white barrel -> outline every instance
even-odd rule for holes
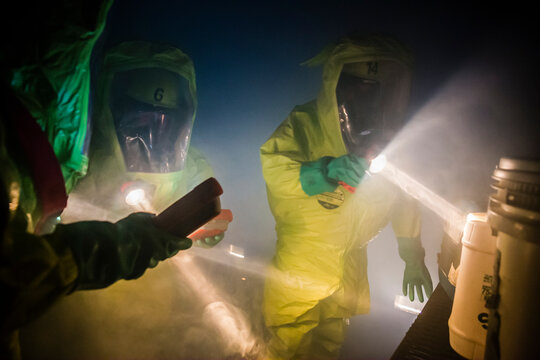
[[[494,264],[496,248],[496,237],[492,236],[492,231],[487,219],[487,213],[470,213],[467,217],[462,239],[463,245],[452,310],[449,320],[449,341],[452,348],[459,354],[468,359],[483,359],[487,334],[489,309],[486,308],[486,300],[491,294],[491,289],[494,270]]]

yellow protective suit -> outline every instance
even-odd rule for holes
[[[134,211],[145,211],[159,213],[194,187],[213,175],[213,171],[202,153],[190,145],[184,167],[181,171],[163,173],[129,172],[126,168],[122,152],[117,137],[109,103],[112,81],[116,73],[139,68],[158,68],[168,70],[181,76],[189,81],[189,88],[195,109],[197,103],[195,73],[191,59],[179,49],[165,44],[139,41],[130,41],[121,43],[106,53],[98,80],[93,133],[89,152],[90,162],[87,176],[81,181],[70,195],[67,208],[62,217],[64,222],[75,221],[82,211],[84,216],[102,220],[115,221]],[[131,181],[142,181],[154,189],[150,209],[138,209],[126,204],[122,186]],[[196,116],[194,112],[192,122]]]
[[[90,219],[115,222],[133,212],[143,210],[158,213],[205,180],[213,175],[213,170],[201,152],[190,145],[184,167],[181,171],[166,173],[127,172],[108,103],[111,82],[115,73],[140,67],[156,67],[166,69],[182,76],[188,80],[193,103],[197,104],[195,74],[192,60],[184,53],[175,47],[147,42],[132,41],[119,44],[106,53],[98,80],[92,139],[89,151],[89,167],[87,176],[80,181],[70,194],[67,207],[61,217],[64,224]],[[49,357],[61,353],[39,342],[36,333],[40,333],[42,327],[53,328],[60,338],[70,338],[78,345],[65,348],[64,353],[75,348],[85,348],[84,358],[157,358],[170,349],[163,350],[172,343],[170,329],[177,325],[181,310],[183,293],[181,277],[173,262],[167,261],[152,269],[147,270],[137,281],[120,281],[100,291],[79,291],[65,298],[34,326],[22,333],[26,352],[39,356],[45,352]],[[150,204],[150,209],[139,209],[126,204],[122,186],[129,181],[142,181],[154,189],[153,200]],[[73,338],[73,330],[86,333],[87,339]]]
[[[340,186],[332,192],[309,196],[303,191],[300,179],[300,170],[303,163],[317,160],[325,156],[338,157],[348,153],[341,135],[335,91],[343,65],[349,63],[383,60],[395,60],[410,66],[412,60],[401,47],[390,41],[380,40],[360,44],[347,40],[328,48],[309,64],[324,63],[322,88],[316,100],[296,107],[288,117],[262,146],[260,150],[263,174],[267,187],[268,201],[276,222],[277,239],[276,250],[265,286],[264,303],[265,321],[272,336],[268,345],[268,357],[275,359],[306,358],[337,358],[345,335],[345,319],[355,314],[368,313],[370,306],[369,290],[367,274],[367,244],[391,221],[397,237],[418,238],[420,230],[420,217],[414,202],[381,176],[367,174],[353,195]]]

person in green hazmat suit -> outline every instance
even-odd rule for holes
[[[155,226],[152,220],[153,214],[141,212],[133,213],[114,223],[106,221],[84,221],[54,226],[67,203],[67,195],[79,179],[85,175],[88,163],[86,153],[90,80],[90,55],[104,28],[112,1],[98,1],[91,4],[72,2],[68,6],[62,3],[15,4],[2,24],[2,33],[5,38],[0,51],[2,106],[0,110],[0,198],[1,202],[0,219],[1,232],[0,262],[1,314],[2,320],[0,358],[20,359],[19,332],[21,328],[34,321],[64,296],[78,290],[104,288],[121,279],[137,279],[148,269],[193,244],[190,239],[173,236]]]
[[[399,256],[406,262],[402,291],[413,301],[415,288],[419,299],[424,301],[422,287],[428,297],[432,291],[432,280],[423,260],[425,253],[420,241],[420,218],[417,203],[380,175],[367,173],[371,160],[381,152],[400,126],[405,114],[410,89],[412,58],[406,46],[388,35],[355,35],[340,39],[306,64],[313,66],[323,64],[323,85],[316,100],[296,107],[260,149],[263,174],[266,183],[269,205],[276,222],[277,240],[276,249],[265,285],[263,311],[266,324],[271,336],[267,345],[267,359],[336,359],[345,337],[347,319],[356,314],[368,313],[370,306],[367,266],[367,244],[390,222],[398,241]]]

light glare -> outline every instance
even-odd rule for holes
[[[387,163],[387,159],[385,155],[384,154],[380,154],[372,160],[369,168],[369,172],[372,173],[377,173],[383,170],[385,167]]]
[[[242,248],[235,246],[231,244],[229,248],[229,254],[243,259],[244,258],[245,258],[244,254],[244,250]]]
[[[145,198],[145,193],[143,189],[138,188],[130,191],[128,193],[125,198],[125,201],[128,205],[133,206],[141,205],[143,202]]]
[[[396,295],[395,298],[394,303],[394,307],[403,311],[416,315],[420,314],[425,304],[426,303],[421,303],[417,301],[411,302],[408,297],[407,297],[400,295]]]

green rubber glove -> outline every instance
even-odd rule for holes
[[[333,159],[329,162],[327,168],[327,177],[336,181],[342,181],[351,186],[356,187],[360,184],[361,180],[365,174],[365,171],[369,168],[369,164],[366,159],[350,154]]]
[[[303,163],[300,170],[300,181],[302,188],[307,195],[311,196],[327,192],[331,192],[335,190],[340,180],[353,187],[358,186],[365,173],[369,166],[368,162],[363,158],[353,155],[346,155],[336,158],[327,156],[312,162]]]
[[[220,234],[202,239],[196,240],[194,243],[195,246],[202,248],[211,248],[217,245],[224,237],[224,233]]]
[[[75,290],[104,288],[121,279],[130,280],[142,276],[146,269],[155,267],[159,262],[175,255],[181,250],[189,249],[193,243],[190,239],[176,237],[156,227],[151,218],[155,215],[144,213],[134,213],[115,223],[95,221],[89,221],[58,225],[55,232],[50,236],[66,238],[80,270]]]
[[[323,157],[315,161],[302,163],[300,170],[300,181],[302,188],[307,195],[311,196],[327,192],[331,192],[335,190],[338,185],[336,182],[327,177],[327,165],[334,157]]]
[[[424,248],[422,246],[419,238],[399,238],[398,239],[399,256],[406,262],[403,281],[403,295],[406,296],[408,295],[411,302],[414,301],[415,289],[420,302],[424,301],[423,289],[428,299],[433,291],[433,283],[429,272],[424,262],[425,252]]]

